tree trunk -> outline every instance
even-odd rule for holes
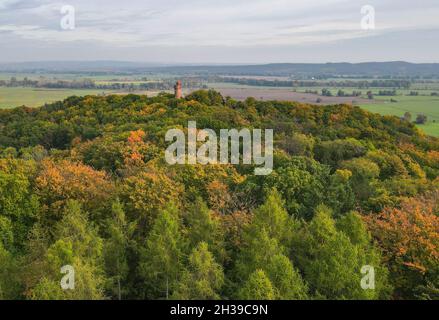
[[[121,289],[120,278],[118,278],[118,299],[121,300]]]

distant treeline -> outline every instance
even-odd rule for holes
[[[89,89],[112,90],[128,90],[132,91],[137,90],[158,90],[162,91],[167,90],[172,90],[176,80],[154,81],[148,82],[144,80],[138,82],[122,81],[117,80],[106,83],[98,83],[90,79],[72,80],[42,79],[36,80],[28,79],[26,77],[20,80],[13,77],[9,80],[0,80],[0,87],[26,87],[41,88],[64,89]],[[184,87],[198,88],[203,86],[196,80],[184,80]]]
[[[243,85],[257,86],[280,87],[342,87],[367,88],[376,88],[380,87],[389,88],[409,89],[411,85],[411,81],[407,80],[399,80],[395,79],[391,80],[359,80],[361,81],[353,80],[331,81],[285,80],[270,80],[262,79],[240,78],[226,77],[224,78],[220,78],[222,82],[242,84]]]

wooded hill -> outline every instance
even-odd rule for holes
[[[178,100],[167,94],[152,97],[128,95],[74,97],[35,109],[25,107],[0,111],[0,298],[12,299],[251,299],[438,299],[439,277],[439,220],[438,213],[439,139],[423,135],[414,125],[395,117],[385,117],[346,105],[320,107],[291,102],[248,100],[240,102],[225,98],[215,91],[199,91]],[[164,161],[165,133],[172,128],[186,128],[189,120],[197,121],[198,128],[222,129],[259,128],[275,129],[275,171],[269,176],[254,176],[252,165],[186,165],[170,166]],[[60,267],[71,264],[75,269],[75,290],[62,290]],[[360,286],[364,265],[374,266],[376,275],[376,290],[365,290]]]

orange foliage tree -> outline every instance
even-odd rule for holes
[[[106,204],[114,192],[113,184],[105,172],[96,170],[83,164],[64,160],[57,162],[47,159],[42,161],[41,165],[41,169],[36,179],[36,192],[50,213],[57,219],[62,215],[63,208],[67,201],[72,199],[76,200],[83,205],[85,210],[95,214],[103,210]]]
[[[379,242],[390,269],[390,275],[400,297],[407,297],[411,298],[416,294],[416,285],[420,285],[439,287],[439,200],[439,193],[437,192],[428,197],[412,198],[403,202],[399,208],[387,208],[380,214],[376,216],[370,216],[365,218],[373,235]]]
[[[136,131],[132,131],[130,132],[130,136],[128,138],[128,142],[129,148],[128,153],[125,158],[125,162],[128,166],[130,164],[133,165],[138,164],[143,162],[143,158],[139,150],[144,144],[143,140],[146,135],[144,131],[142,130],[138,130]]]

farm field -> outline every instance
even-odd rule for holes
[[[19,107],[24,105],[30,107],[38,107],[43,105],[46,103],[50,103],[63,100],[71,96],[101,95],[116,94],[120,94],[122,95],[132,93],[140,95],[156,96],[160,91],[155,90],[138,90],[133,92],[123,91],[88,89],[56,89],[34,88],[28,88],[16,87],[12,88],[4,87],[0,87],[0,109]],[[184,90],[185,95],[189,93],[189,90]],[[170,93],[172,91],[164,91]]]
[[[304,103],[320,105],[337,104],[354,104],[358,103],[365,104],[370,103],[370,101],[360,97],[356,98],[350,97],[323,97],[315,94],[296,92],[291,89],[285,88],[261,88],[257,87],[239,88],[225,88],[215,87],[215,90],[219,91],[224,96],[229,96],[237,100],[244,100],[249,97],[253,97],[257,99],[266,100],[278,100],[295,101]],[[318,98],[320,102],[316,102]]]
[[[376,100],[376,103],[370,104],[361,104],[360,106],[368,111],[385,115],[390,115],[403,116],[406,112],[410,112],[412,116],[412,120],[415,120],[418,114],[425,114],[427,117],[427,124],[418,126],[427,134],[434,136],[439,136],[439,97],[423,96],[397,96],[393,98],[398,102],[393,103],[388,99],[382,99]]]
[[[12,87],[14,88],[4,87],[0,87],[0,108],[11,108],[19,106],[37,107],[42,105],[45,103],[49,103],[61,100],[74,95],[80,96],[93,95],[98,95],[104,92],[101,90],[91,90],[83,89],[85,90],[73,89],[52,89],[30,88]]]

